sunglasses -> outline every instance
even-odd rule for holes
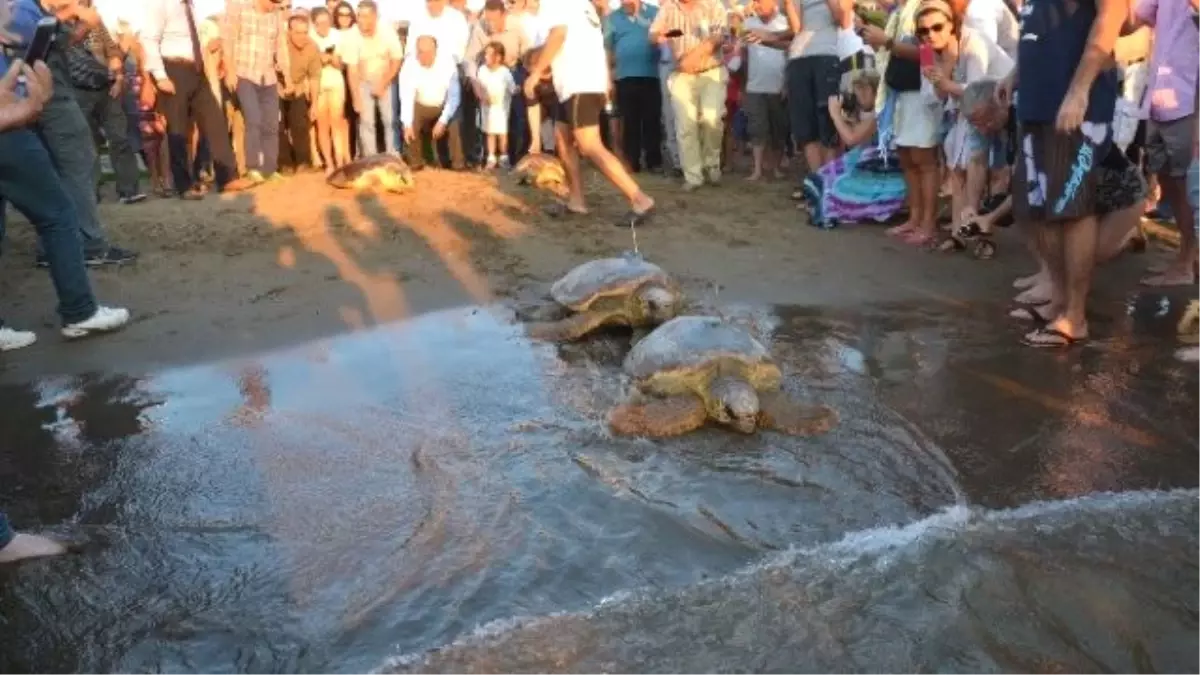
[[[927,27],[918,27],[915,34],[919,37],[923,37],[933,33],[941,33],[946,28],[946,24],[942,23],[938,23]]]

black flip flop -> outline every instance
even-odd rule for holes
[[[1046,318],[1036,311],[1034,306],[1022,305],[1013,309],[1009,314],[1009,318],[1028,321],[1040,329],[1048,324],[1050,320]],[[1024,317],[1013,316],[1013,313],[1024,313]]]
[[[570,209],[566,204],[559,202],[553,202],[543,207],[543,213],[549,217],[557,219],[570,217],[583,216],[587,215],[587,212],[581,212]]]
[[[1022,337],[1022,343],[1027,346],[1035,348],[1046,349],[1064,349],[1072,347],[1083,342],[1087,338],[1075,338],[1057,329],[1047,326],[1043,326],[1036,329],[1030,334]],[[1029,339],[1029,335],[1038,335],[1056,338],[1060,341],[1038,341]]]
[[[644,212],[638,213],[630,210],[623,219],[612,224],[617,227],[640,227],[648,223],[653,217],[656,211],[656,206],[652,206]]]

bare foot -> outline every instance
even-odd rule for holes
[[[1195,284],[1197,280],[1195,275],[1191,269],[1176,265],[1172,265],[1159,274],[1149,276],[1142,279],[1140,283],[1144,286],[1155,287],[1166,287],[1181,286]]]
[[[756,170],[746,177],[746,180],[751,181],[758,181],[763,177],[760,171]]]
[[[1043,275],[1039,272],[1034,274],[1016,279],[1013,283],[1013,288],[1018,289],[1024,289],[1032,287],[1038,284]]]
[[[0,550],[0,564],[14,562],[19,560],[65,554],[67,550],[63,544],[49,538],[37,535],[17,533],[9,544]]]
[[[1025,290],[1014,298],[1014,302],[1024,305],[1042,305],[1048,303],[1051,299],[1051,289],[1048,284],[1039,283]]]
[[[888,228],[885,232],[888,236],[897,237],[903,237],[916,230],[917,228],[916,224],[911,221],[899,225]]]

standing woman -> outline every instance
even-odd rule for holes
[[[922,92],[916,19],[922,0],[905,0],[898,11],[893,13],[884,29],[869,25],[862,27],[862,38],[878,52],[877,66],[884,74],[884,84],[876,100],[882,146],[894,145],[904,174],[908,200],[909,216],[906,222],[887,230],[888,234],[916,246],[924,246],[934,243],[936,236],[937,197],[940,183],[941,103],[936,97]]]
[[[839,135],[828,112],[826,102],[829,97],[840,94],[841,69],[838,54],[838,31],[852,13],[853,0],[789,0],[786,7],[789,23],[794,35],[788,48],[788,63],[786,69],[786,85],[792,135],[796,145],[804,154],[807,172],[813,173],[835,157]]]
[[[333,138],[345,149],[346,159],[356,156],[358,145],[357,135],[350,131],[357,128],[357,115],[353,108],[345,66],[341,63],[339,54],[337,67],[341,75],[344,85],[342,91],[343,103],[341,117],[333,116]],[[340,0],[333,11],[333,28],[339,45],[345,40],[346,34],[357,30],[357,20],[354,7],[347,0]],[[327,4],[333,4],[333,0],[329,0]]]
[[[337,49],[341,33],[333,29],[333,16],[326,8],[318,7],[312,11],[313,32],[312,36],[321,54],[322,65],[318,97],[315,103],[317,112],[316,121],[317,141],[327,172],[331,173],[335,169],[349,162],[350,158],[349,137],[349,127],[346,117],[346,83]]]

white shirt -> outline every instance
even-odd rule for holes
[[[758,44],[749,44],[747,48],[748,68],[746,87],[747,93],[759,93],[778,94],[782,92],[784,84],[784,72],[786,68],[787,56],[784,50],[771,48]],[[786,16],[778,10],[773,18],[765,23],[756,15],[746,18],[745,27],[747,31],[758,30],[774,33],[788,30],[789,26]]]
[[[553,83],[560,101],[565,101],[577,94],[606,94],[609,83],[608,66],[601,21],[590,0],[551,0],[540,5],[539,22],[543,29],[542,39],[534,43],[539,47],[543,46],[551,30],[565,27],[567,34],[564,43],[552,62],[551,67]]]
[[[441,107],[442,111],[439,117],[439,122],[446,124],[458,110],[461,98],[461,93],[457,68],[453,61],[447,57],[438,57],[430,67],[426,68],[414,57],[405,60],[399,75],[400,111],[401,123],[406,126],[412,125],[413,120],[415,104],[434,108]]]
[[[465,16],[459,11],[447,6],[439,17],[432,17],[426,12],[422,12],[413,19],[409,27],[405,56],[415,56],[417,39],[426,35],[434,37],[437,42],[439,55],[446,55],[452,57],[454,65],[460,64],[464,57],[469,38],[470,28]]]
[[[142,9],[137,3],[130,0],[93,0],[93,6],[99,15],[106,29],[115,37],[126,32],[136,36],[140,31]]]
[[[347,66],[358,66],[360,80],[373,84],[375,80],[386,73],[390,61],[399,61],[403,59],[403,50],[397,33],[379,24],[373,36],[367,37],[357,30],[346,30],[342,36],[336,51]]]
[[[962,23],[1000,46],[1010,57],[1015,58],[1019,33],[1019,25],[1016,18],[1003,0],[970,0]]]
[[[511,72],[508,68],[502,65],[495,69],[485,65],[477,71],[477,80],[487,94],[487,100],[482,103],[486,105],[495,105],[504,106],[515,92],[516,88],[515,82]]]
[[[187,19],[186,7],[181,0],[146,0],[141,9],[143,18],[140,22],[140,39],[145,55],[145,69],[156,79],[165,79],[167,75],[163,64],[164,59],[193,62],[195,52]],[[205,17],[193,11],[194,20],[198,29]]]

